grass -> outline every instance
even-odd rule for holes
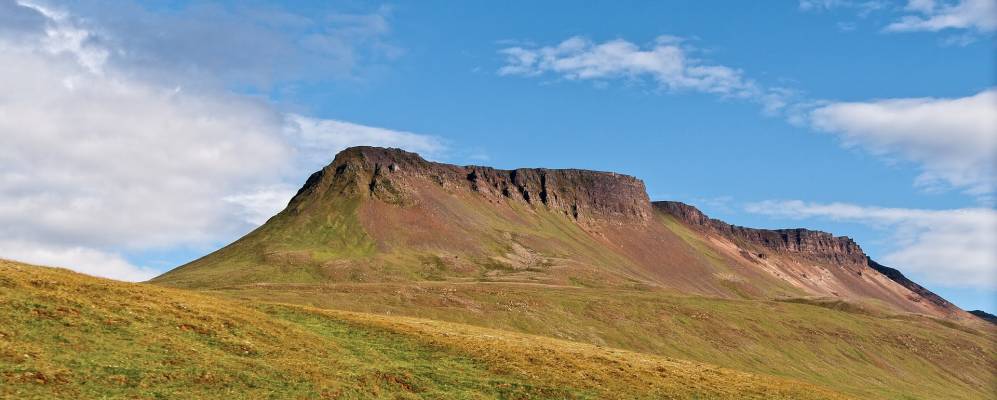
[[[997,342],[993,330],[981,331],[934,319],[891,314],[889,304],[806,298],[807,292],[738,258],[670,216],[658,213],[646,230],[607,226],[595,233],[564,215],[517,203],[495,205],[470,194],[453,193],[432,185],[419,191],[413,207],[388,206],[330,192],[305,198],[312,203],[290,207],[258,230],[226,248],[155,279],[153,283],[193,289],[251,304],[277,302],[382,315],[417,317],[535,335],[705,363],[748,372],[804,381],[862,398],[905,399],[976,399],[988,396],[997,375]],[[543,257],[545,267],[530,269],[504,262],[517,245]]]
[[[228,246],[156,278],[157,282],[174,286],[197,287],[207,287],[220,282],[230,283],[273,282],[321,282],[330,279],[322,267],[326,261],[363,259],[375,253],[376,244],[368,237],[355,215],[360,202],[356,197],[343,197],[325,202],[318,202],[317,209],[309,209],[308,214],[298,214],[292,210],[286,210],[271,219],[268,223]]]
[[[403,315],[520,332],[708,363],[740,370],[806,381],[863,398],[910,399],[979,399],[987,396],[997,370],[997,340],[992,332],[982,332],[932,318],[885,314],[838,302],[810,299],[783,301],[734,300],[680,295],[659,290],[633,290],[505,283],[465,283],[425,282],[416,284],[355,284],[229,288],[216,294],[253,301],[275,301],[393,316]]]
[[[296,305],[240,302],[182,290],[104,280],[57,269],[0,261],[0,376],[0,397],[23,399],[76,398],[324,399],[406,399],[429,398],[481,399],[573,398],[778,399],[836,399],[845,397],[812,384],[651,355],[439,321],[315,309]]]

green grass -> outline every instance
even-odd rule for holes
[[[215,399],[417,399],[421,398],[502,399],[672,398],[677,399],[839,399],[845,397],[814,385],[762,375],[744,373],[708,365],[571,342],[445,322],[324,310],[284,304],[247,303],[176,289],[98,279],[58,269],[0,261],[0,398],[16,399],[93,398],[163,399],[184,398]]]
[[[977,399],[985,396],[997,370],[994,332],[982,332],[933,318],[886,314],[841,302],[830,302],[817,299],[789,301],[732,300],[680,295],[659,290],[635,290],[562,287],[523,284],[426,282],[415,284],[356,284],[230,289],[217,293],[228,297],[286,302],[384,315],[404,315],[528,333],[709,363],[740,370],[804,380],[863,398],[914,399]]]
[[[258,230],[230,246],[154,280],[156,284],[211,290],[206,292],[252,303],[278,302],[383,315],[419,317],[537,335],[713,364],[734,369],[806,381],[863,398],[910,399],[975,399],[987,395],[997,371],[994,331],[984,332],[928,318],[892,315],[887,304],[804,299],[805,291],[743,261],[671,217],[658,212],[646,231],[606,228],[594,233],[567,216],[516,202],[496,205],[471,194],[452,193],[433,186],[423,189],[413,208],[376,208],[379,203],[365,203],[360,198],[327,193],[309,197],[310,204],[286,210]],[[544,258],[543,267],[531,269],[505,262],[517,244]],[[742,300],[683,295],[679,293],[713,294]],[[374,239],[363,226],[381,235]],[[783,301],[760,300],[779,296]]]
[[[317,210],[311,208],[306,216],[287,209],[271,219],[268,223],[235,242],[211,254],[156,278],[156,282],[175,286],[204,287],[220,283],[235,284],[261,282],[321,282],[330,279],[323,267],[324,263],[331,260],[353,260],[366,258],[374,254],[376,245],[366,233],[355,215],[360,202],[358,198],[344,197],[320,204]]]

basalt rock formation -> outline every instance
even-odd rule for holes
[[[311,176],[285,209],[255,231],[227,247],[154,279],[155,283],[198,288],[273,283],[398,282],[441,281],[510,282],[567,286],[619,288],[642,287],[729,298],[782,298],[827,297],[886,306],[893,312],[912,312],[957,319],[973,317],[895,271],[871,261],[853,239],[805,229],[762,230],[736,226],[708,217],[694,207],[679,202],[651,202],[641,180],[627,175],[574,169],[525,168],[510,170],[429,162],[416,154],[396,149],[356,147],[341,151],[329,165]]]
[[[343,194],[362,194],[390,203],[411,204],[416,196],[412,180],[429,181],[450,192],[459,191],[474,192],[493,202],[510,201],[547,209],[584,222],[598,221],[619,224],[646,224],[652,213],[650,202],[642,181],[633,177],[616,173],[569,169],[524,168],[512,170],[503,170],[479,166],[460,166],[429,162],[416,154],[397,149],[388,149],[372,147],[353,147],[339,153],[330,165],[310,177],[291,204],[316,191],[320,185],[334,186]]]
[[[808,258],[846,265],[865,265],[867,257],[858,244],[848,237],[836,236],[826,232],[798,228],[772,230],[741,227],[708,217],[695,207],[680,202],[670,201],[659,201],[654,203],[654,207],[677,218],[685,223],[718,233],[738,242],[759,245],[773,251],[794,253]],[[759,253],[761,258],[765,253]]]
[[[764,260],[770,252],[779,253],[795,258],[831,265],[837,270],[846,270],[861,276],[864,273],[874,274],[875,277],[885,277],[906,290],[900,290],[896,287],[887,287],[889,294],[900,294],[904,300],[899,301],[907,310],[925,312],[935,315],[954,316],[965,320],[966,314],[956,306],[934,293],[904,276],[899,270],[879,264],[866,255],[857,243],[850,238],[842,236],[835,236],[826,232],[803,229],[757,229],[732,225],[722,221],[708,217],[695,207],[680,202],[668,201],[654,202],[655,208],[676,218],[691,226],[722,236],[736,243],[742,248],[761,249],[755,256]],[[883,296],[872,296],[881,300]]]
[[[910,290],[913,294],[917,295],[916,300],[929,302],[935,306],[944,309],[953,309],[957,307],[943,298],[920,285],[912,281],[902,274],[899,270],[882,265],[867,257],[867,262],[870,267],[904,287]]]
[[[986,321],[992,324],[997,325],[997,316],[994,315],[982,310],[973,310],[968,312],[969,313]]]

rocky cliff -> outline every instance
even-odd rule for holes
[[[634,177],[615,173],[572,169],[520,168],[511,171],[479,166],[460,166],[427,161],[417,154],[398,149],[371,147],[353,147],[340,152],[331,164],[311,177],[292,202],[293,205],[316,192],[332,189],[337,192],[369,196],[390,203],[405,205],[415,201],[418,184],[429,182],[450,191],[467,191],[483,196],[494,202],[507,201],[522,203],[534,207],[542,207],[568,216],[580,222],[598,222],[618,224],[638,223],[647,224],[652,208],[642,181]]]
[[[809,258],[820,259],[836,263],[854,265],[866,265],[867,257],[860,247],[851,239],[847,237],[835,236],[830,233],[799,228],[770,230],[741,227],[708,217],[695,207],[684,203],[672,201],[653,202],[655,208],[688,224],[723,235],[732,240],[758,245],[776,251],[785,251],[799,254]]]
[[[912,281],[902,274],[899,270],[882,265],[867,257],[868,266],[879,272],[890,279],[911,291],[922,299],[942,309],[953,309],[957,307],[943,298],[920,285]]]
[[[416,154],[397,149],[355,147],[341,151],[329,165],[312,175],[286,208],[261,227],[228,246],[154,279],[158,283],[198,288],[265,283],[492,281],[555,285],[627,288],[636,285],[665,288],[683,293],[732,298],[760,298],[812,296],[861,301],[872,298],[899,311],[945,316],[962,311],[895,271],[870,261],[853,240],[807,229],[766,230],[736,226],[708,217],[692,206],[676,202],[650,202],[642,180],[621,174],[573,169],[526,168],[506,170],[480,166],[459,166],[428,161]]]

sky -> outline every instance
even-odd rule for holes
[[[852,237],[872,256],[966,309],[997,310],[997,96],[994,31],[997,27],[997,0],[864,0],[611,2],[397,2],[320,1],[268,2],[0,0],[0,257],[67,268],[120,280],[143,281],[235,240],[281,209],[308,175],[331,161],[336,152],[353,145],[400,146],[436,161],[500,167],[570,167],[627,173],[643,179],[653,200],[682,200],[730,223],[761,228],[807,227]]]

